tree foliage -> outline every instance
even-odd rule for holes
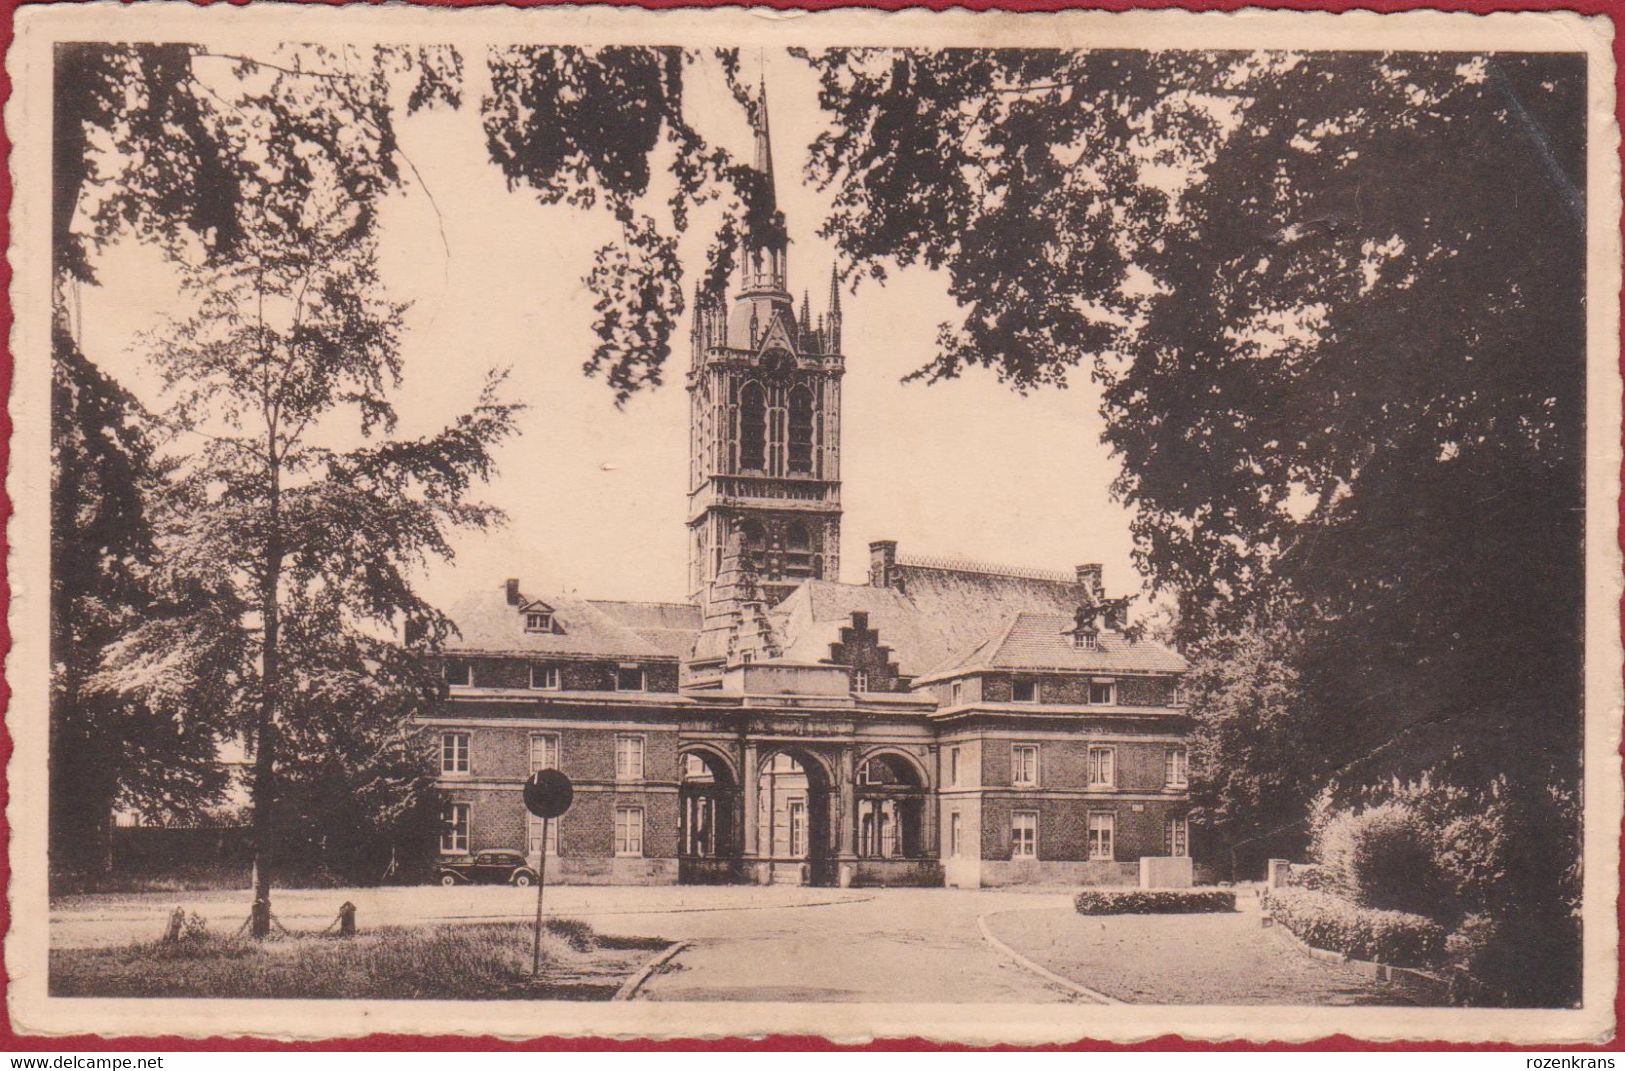
[[[750,242],[781,246],[787,241],[782,214],[775,208],[761,174],[703,138],[685,116],[685,76],[702,54],[674,47],[620,46],[590,49],[573,46],[514,45],[491,50],[488,59],[492,86],[481,106],[490,157],[513,188],[530,188],[542,203],[607,209],[621,230],[619,238],[600,247],[584,282],[595,298],[597,344],[582,368],[587,375],[605,377],[620,405],[639,389],[658,386],[686,305],[677,245],[694,207],[724,197],[725,221],[710,248],[702,290],[720,299],[741,248]],[[737,49],[714,53],[735,99],[752,123],[758,121],[760,101],[740,84]],[[667,156],[676,187],[664,207],[647,203],[654,166]]]
[[[74,207],[58,213],[59,271],[68,282],[93,279],[89,252],[116,234],[131,233],[170,252],[183,271],[183,310],[149,343],[171,405],[163,420],[176,456],[152,520],[153,588],[163,593],[205,590],[209,597],[125,622],[92,684],[127,703],[218,710],[255,750],[254,814],[262,899],[268,894],[269,818],[279,778],[288,782],[285,841],[297,842],[309,825],[348,833],[339,863],[353,872],[369,834],[390,835],[429,812],[427,761],[407,722],[440,694],[421,656],[446,636],[451,624],[414,589],[416,573],[427,560],[450,557],[449,530],[491,525],[500,515],[468,497],[492,472],[491,447],[512,432],[515,407],[498,397],[501,375],[493,375],[475,407],[432,436],[396,439],[391,393],[400,385],[401,305],[388,299],[376,269],[375,226],[380,199],[403,180],[391,116],[435,102],[457,103],[461,60],[448,49],[378,49],[366,54],[288,47],[264,57],[219,56],[190,46],[96,47],[73,53],[73,129],[59,132],[59,186]],[[220,173],[204,191],[202,167]]]
[[[1105,438],[1122,466],[1113,490],[1133,509],[1136,556],[1150,578],[1179,597],[1182,638],[1197,656],[1198,799],[1232,835],[1271,830],[1327,782],[1349,793],[1430,772],[1485,799],[1497,789],[1524,797],[1522,834],[1575,858],[1578,828],[1560,800],[1578,784],[1581,716],[1584,69],[1579,57],[1524,54],[900,51],[843,48],[808,55],[833,125],[814,145],[813,175],[837,196],[826,230],[862,276],[913,263],[943,270],[963,311],[920,376],[942,379],[983,364],[1022,390],[1088,369],[1104,389]],[[1525,892],[1551,907],[1563,903],[1557,868],[1520,873]]]
[[[112,812],[119,805],[157,816],[194,817],[217,797],[224,775],[214,758],[225,722],[212,707],[129,701],[90,686],[106,652],[125,630],[144,618],[163,618],[208,596],[204,590],[164,591],[151,583],[157,557],[146,505],[163,479],[148,418],[134,398],[85,358],[61,324],[53,330],[51,540],[50,844],[54,871],[81,875],[104,867],[109,858]]]

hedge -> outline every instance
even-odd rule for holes
[[[1234,890],[1202,889],[1145,890],[1135,889],[1090,889],[1076,894],[1075,907],[1080,914],[1091,915],[1116,914],[1150,914],[1228,912],[1236,910]]]
[[[1356,958],[1403,966],[1425,965],[1443,953],[1447,934],[1444,927],[1422,916],[1398,911],[1364,908],[1339,897],[1302,888],[1288,887],[1269,891],[1266,907],[1274,919],[1313,948],[1343,953]]]

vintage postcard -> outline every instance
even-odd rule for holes
[[[1159,1037],[1604,1041],[1615,1031],[1620,805],[1619,186],[1610,23],[1566,14],[1003,14],[594,9],[208,8],[143,3],[24,7],[10,54],[12,387],[9,1013],[21,1032],[320,1038],[378,1032],[667,1038],[780,1033],[1018,1043]]]

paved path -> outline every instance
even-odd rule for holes
[[[1029,1003],[1071,1001],[1077,998],[1007,960],[982,939],[975,921],[986,910],[1043,907],[1065,902],[1065,897],[942,889],[876,890],[868,900],[807,909],[771,911],[734,919],[672,918],[692,943],[640,990],[640,1000],[706,1000]]]
[[[640,1000],[1048,1002],[1075,998],[1009,961],[981,939],[975,920],[985,911],[1065,905],[1065,895],[963,891],[948,889],[879,890],[725,887],[566,887],[546,890],[548,914],[585,919],[601,933],[686,940],[691,944],[640,990]],[[274,912],[290,930],[320,930],[345,900],[355,902],[362,927],[531,918],[535,892],[506,887],[419,887],[280,891],[273,895]],[[214,932],[232,932],[247,913],[246,891],[64,898],[53,905],[51,925],[54,947],[99,946],[158,937],[168,911],[178,904],[205,917]]]
[[[639,999],[667,1001],[1065,1002],[1085,999],[1016,964],[982,938],[977,920],[985,916],[993,935],[1054,973],[1121,1000],[1148,1003],[1270,1003],[1319,1004],[1396,1002],[1398,996],[1344,968],[1311,959],[1275,932],[1259,928],[1255,904],[1245,897],[1244,913],[1222,916],[1077,916],[1066,893],[939,889],[846,890],[787,887],[566,887],[546,890],[548,914],[586,920],[601,934],[685,940],[690,943],[640,989]],[[346,899],[356,904],[361,927],[530,919],[534,910],[534,889],[419,886],[372,889],[282,890],[273,894],[275,915],[291,930],[322,930]],[[212,932],[232,933],[247,913],[248,893],[241,891],[64,898],[51,906],[52,947],[102,946],[158,938],[168,912],[178,904],[205,917]]]

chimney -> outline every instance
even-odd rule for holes
[[[518,578],[508,578],[505,585],[507,604],[511,606],[519,606],[521,599]]]
[[[1101,563],[1077,564],[1076,569],[1077,584],[1096,602],[1104,600],[1103,567]]]
[[[1118,600],[1111,600],[1105,605],[1104,616],[1104,628],[1111,631],[1121,631],[1126,623],[1126,602]]]
[[[870,554],[869,587],[888,588],[897,586],[896,563],[897,542],[893,540],[878,540],[870,543]]]

